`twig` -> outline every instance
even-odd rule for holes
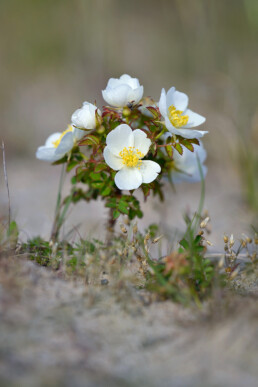
[[[8,201],[8,229],[10,229],[11,218],[11,214],[10,197],[8,181],[7,171],[6,167],[5,150],[4,142],[2,139],[2,146],[3,162],[4,175],[6,187],[7,187]]]

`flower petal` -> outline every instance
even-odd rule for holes
[[[76,142],[80,140],[88,133],[90,133],[83,130],[77,129],[79,128],[75,128],[74,127],[73,132],[74,139]]]
[[[192,182],[197,182],[201,180],[201,177],[199,169],[199,164],[197,158],[197,154],[201,165],[204,179],[207,173],[207,167],[202,164],[206,158],[206,151],[204,148],[202,143],[200,141],[200,146],[194,144],[194,152],[189,151],[189,150],[184,148],[183,156],[176,152],[175,152],[173,156],[175,166],[177,170],[172,171],[172,179],[174,183],[178,183],[183,181]]]
[[[115,179],[115,183],[117,187],[121,190],[128,190],[137,189],[142,183],[142,175],[139,170],[138,168],[130,168],[124,167],[116,174]]]
[[[126,147],[134,146],[134,138],[132,130],[127,124],[122,124],[118,126],[108,134],[106,139],[106,143],[109,149],[114,155],[119,156],[119,153]]]
[[[166,93],[164,88],[162,88],[161,94],[159,102],[159,109],[162,116],[165,117],[167,114],[167,106],[166,97]]]
[[[38,148],[36,152],[36,158],[38,158],[40,160],[52,162],[56,161],[60,159],[65,155],[63,154],[56,154],[56,148],[52,147],[50,147],[42,146]]]
[[[120,78],[119,81],[122,83],[124,83],[128,85],[133,89],[139,88],[140,86],[139,80],[137,78],[133,78],[127,74],[123,74]]]
[[[142,176],[142,182],[145,183],[150,183],[155,180],[161,170],[161,168],[159,164],[153,161],[149,160],[143,160],[141,165],[140,168],[140,172]]]
[[[134,141],[134,147],[140,151],[144,156],[148,153],[150,145],[151,145],[151,140],[147,138],[147,136],[145,132],[139,129],[137,129],[133,131]]]
[[[128,99],[128,95],[132,89],[129,85],[123,84],[114,88],[110,88],[108,87],[104,90],[102,91],[102,95],[105,101],[110,105],[116,107],[122,107],[126,106],[129,101]]]
[[[202,131],[189,129],[185,128],[186,129],[182,128],[176,129],[171,123],[168,117],[165,118],[165,123],[166,127],[169,131],[171,133],[182,136],[183,137],[189,139],[196,138],[200,138],[204,136],[209,131]]]
[[[198,126],[202,124],[206,121],[206,118],[194,112],[189,109],[185,109],[187,110],[184,113],[184,115],[188,115],[189,119],[187,124],[182,127],[184,128],[190,128]]]
[[[53,142],[58,141],[56,140],[60,140],[59,139],[62,134],[63,133],[57,133],[59,132],[55,133],[49,136],[46,141],[45,144],[46,147],[50,147],[51,149],[51,147],[55,148]]]
[[[134,102],[134,104],[136,104],[142,99],[143,93],[144,91],[143,86],[141,86],[135,89],[132,89],[128,94],[128,102]]]
[[[168,91],[167,96],[167,101],[168,107],[172,105],[174,105],[176,109],[184,112],[186,109],[188,105],[188,96],[184,93],[177,91],[176,90],[172,91],[173,88],[172,88]]]
[[[104,150],[103,154],[105,161],[109,166],[111,168],[114,170],[120,170],[124,165],[122,159],[116,156],[112,153],[111,152],[107,146],[106,146]]]
[[[68,152],[73,148],[74,144],[73,136],[73,132],[69,132],[65,134],[61,140],[60,143],[56,149],[56,154],[61,155],[59,154],[64,154]]]
[[[202,138],[208,131],[193,130],[189,129],[183,129],[183,128],[178,130],[179,133],[175,133],[181,135],[183,137],[188,139],[197,138]]]
[[[72,115],[71,119],[72,125],[76,126],[76,127],[90,130],[96,128],[96,123],[95,112],[97,109],[97,107],[91,103],[84,101],[82,107],[76,110]]]

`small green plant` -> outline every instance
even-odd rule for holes
[[[213,288],[219,282],[221,286],[224,281],[224,276],[219,273],[218,265],[205,257],[206,247],[202,228],[197,234],[193,226],[193,221],[186,216],[185,218],[186,224],[186,231],[183,238],[179,241],[179,247],[167,256],[155,262],[147,258],[151,269],[148,278],[147,287],[166,298],[170,298],[177,302],[188,304],[194,300],[198,306],[203,300],[210,296]]]

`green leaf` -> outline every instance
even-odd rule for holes
[[[193,144],[200,145],[200,141],[197,139],[189,139],[188,141]]]
[[[52,163],[52,165],[57,165],[65,163],[67,160],[67,155],[64,156],[64,157]]]
[[[7,236],[9,240],[10,246],[10,247],[15,248],[17,244],[19,232],[18,227],[15,221],[11,221],[10,224],[10,225],[7,231]]]
[[[107,164],[103,163],[98,164],[95,168],[95,172],[97,172],[95,173],[100,172],[106,169],[107,168]]]
[[[102,182],[93,182],[92,181],[91,186],[96,189],[100,189],[103,188],[104,183]]]
[[[180,139],[180,143],[184,146],[189,150],[192,152],[194,152],[194,148],[191,142],[186,139],[182,139],[181,141]]]
[[[72,170],[78,163],[78,161],[74,160],[72,161],[71,161],[67,164],[66,171],[68,172]]]
[[[150,106],[146,108],[151,112],[154,117],[154,121],[155,120],[159,119],[159,113],[156,108]]]
[[[15,237],[17,238],[19,233],[17,223],[15,221],[11,221],[10,224],[10,225],[7,231],[7,236],[10,237],[10,236]]]
[[[117,219],[120,215],[120,212],[118,210],[114,210],[113,215],[113,219]]]
[[[101,179],[101,175],[102,174],[98,173],[91,172],[90,175],[91,179],[95,181],[99,181]]]
[[[167,145],[165,148],[166,152],[171,159],[173,156],[173,147],[171,145]]]
[[[177,142],[174,146],[174,147],[178,152],[181,156],[183,154],[183,150],[182,146],[178,143]]]
[[[122,201],[119,201],[118,206],[118,210],[123,213],[126,214],[130,213],[129,212],[127,205],[128,204]]]
[[[182,239],[179,243],[185,250],[189,249],[189,245],[186,239]]]
[[[116,198],[110,198],[105,205],[105,207],[112,208],[116,208],[117,206],[116,202]]]
[[[104,187],[101,192],[101,195],[104,196],[108,196],[111,192],[111,188],[109,187]]]
[[[93,135],[87,135],[87,137],[80,142],[80,145],[98,145],[100,141],[99,138]]]

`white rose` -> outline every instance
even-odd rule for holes
[[[137,104],[141,99],[143,95],[143,90],[144,92],[143,86],[141,86],[137,78],[133,78],[126,74],[123,74],[119,79],[115,78],[110,78],[107,85],[106,89],[102,91],[103,98],[110,106],[119,107],[123,107],[129,104]]]
[[[121,190],[131,190],[136,189],[143,183],[149,183],[156,179],[161,169],[158,163],[150,160],[141,160],[148,153],[151,142],[147,137],[146,133],[139,129],[133,130],[127,124],[122,124],[118,126],[107,135],[106,141],[107,145],[104,150],[104,158],[107,164],[114,170],[118,171],[115,177],[115,185]]]
[[[45,145],[38,148],[36,152],[36,157],[41,160],[45,161],[54,162],[64,157],[65,154],[72,150],[77,141],[79,141],[85,134],[83,130],[76,129],[70,124],[65,131],[61,133],[55,133],[49,136],[46,141]]]
[[[162,89],[160,98],[159,103],[159,109],[161,114],[165,120],[165,124],[170,133],[181,136],[189,139],[202,137],[209,132],[205,131],[195,130],[191,130],[191,128],[198,126],[205,122],[206,119],[202,116],[188,109],[188,97],[186,94],[176,91],[175,87],[171,87],[167,93]]]
[[[99,114],[101,114],[101,113],[98,108],[94,105],[88,102],[83,102],[83,103],[82,107],[76,110],[72,115],[71,119],[72,125],[73,125],[78,128],[86,129],[87,130],[91,130],[96,128],[96,118],[95,113],[97,109]]]

